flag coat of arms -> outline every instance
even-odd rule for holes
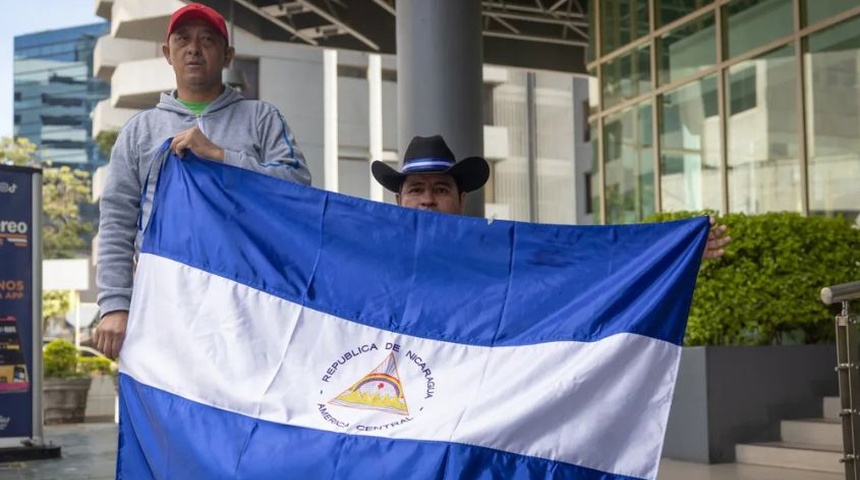
[[[127,333],[120,360],[120,416],[117,476],[122,479],[655,479],[695,280],[707,235],[708,219],[644,225],[575,227],[486,220],[405,209],[305,187],[189,155],[182,159],[167,154],[161,169],[137,267]]]

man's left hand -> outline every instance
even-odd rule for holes
[[[187,130],[181,132],[175,135],[169,148],[181,158],[184,154],[186,149],[190,149],[194,154],[208,159],[220,161],[224,161],[224,149],[212,143],[196,126]]]
[[[731,242],[731,237],[726,234],[728,228],[724,225],[717,225],[714,216],[709,217],[710,223],[710,227],[706,247],[703,254],[703,259],[714,259],[722,257],[725,252],[724,247]]]

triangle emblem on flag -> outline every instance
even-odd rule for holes
[[[392,353],[374,369],[356,382],[349,388],[328,403],[345,407],[369,410],[376,410],[399,415],[408,415],[408,409],[394,356]]]

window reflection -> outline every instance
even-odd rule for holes
[[[652,104],[647,102],[607,118],[604,127],[604,146],[606,185],[607,223],[630,223],[637,222],[654,213],[654,169],[651,114]]]
[[[655,0],[657,16],[657,29],[694,12],[695,10],[713,3],[713,0]]]
[[[612,51],[630,43],[647,34],[649,29],[648,6],[648,0],[599,0],[601,11],[601,31],[602,55],[606,55]]]
[[[809,191],[810,213],[830,215],[840,214],[855,218],[860,217],[860,102],[860,59],[860,19],[854,19],[813,35],[809,38],[806,58],[807,144],[809,163]]]
[[[659,68],[658,72],[660,85],[665,84],[694,74],[703,69],[714,65],[717,57],[716,46],[716,33],[714,25],[714,15],[711,13],[696,19],[660,37],[657,41]]]
[[[603,80],[603,98],[606,109],[651,90],[650,57],[650,48],[646,46],[634,50],[608,62],[602,66]]]
[[[838,14],[849,9],[860,6],[860,0],[804,0],[804,26],[810,25]]]
[[[734,0],[725,7],[726,17],[728,25],[728,56],[732,57],[740,55],[750,50],[792,33],[794,21],[792,0]]]
[[[785,47],[771,53],[739,64],[729,69],[727,80],[727,109],[730,113],[727,123],[729,194],[730,212],[759,213],[770,211],[801,211],[799,146],[796,74],[793,47]]]
[[[716,90],[717,86],[716,76],[712,75],[667,93],[662,97],[661,136],[661,206],[664,211],[688,210],[695,211],[706,209],[721,210],[721,192],[719,122]]]

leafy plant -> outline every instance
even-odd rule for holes
[[[102,375],[114,375],[116,371],[116,365],[106,357],[84,357],[79,354],[74,344],[64,339],[56,339],[47,344],[43,351],[45,378],[63,378],[84,377]]]
[[[91,202],[91,184],[89,172],[64,166],[57,168],[48,166],[43,171],[43,244],[44,258],[72,258],[87,247],[85,239],[95,228],[92,224],[81,219],[80,204]]]
[[[685,345],[763,345],[787,343],[822,344],[833,340],[833,314],[819,301],[821,287],[860,280],[860,232],[845,218],[805,217],[791,213],[767,213],[759,215],[729,214],[718,218],[718,222],[727,225],[732,241],[722,259],[703,262],[698,277],[686,333]],[[705,214],[713,212],[673,212],[653,215],[646,221],[665,221]]]
[[[109,159],[113,147],[117,139],[119,132],[117,129],[112,129],[108,130],[104,130],[98,133],[95,139],[95,142],[100,153],[105,157]]]
[[[114,365],[108,358],[102,357],[79,357],[77,361],[77,371],[82,374],[88,376],[107,375],[111,375],[115,373]]]
[[[65,290],[45,290],[42,294],[42,315],[43,321],[56,317],[62,317],[71,310],[71,304],[69,291]]]
[[[57,339],[50,342],[44,349],[44,374],[45,378],[64,378],[77,377],[81,376],[78,371],[77,367],[78,355],[76,348],[71,342],[61,339]]]
[[[94,229],[94,225],[81,219],[80,205],[91,203],[92,189],[90,173],[84,170],[73,169],[67,166],[55,167],[40,158],[36,145],[22,137],[14,138],[4,137],[0,142],[0,163],[23,166],[43,167],[43,248],[44,258],[72,258],[86,249],[89,236]]]
[[[25,165],[38,166],[39,162],[36,156],[36,145],[24,137],[11,138],[9,137],[3,137],[0,141],[0,164],[19,165]]]

